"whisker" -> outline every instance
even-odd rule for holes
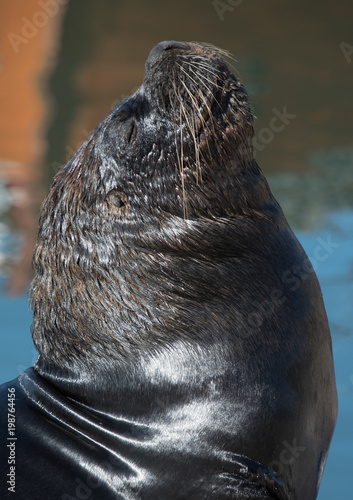
[[[196,64],[195,64],[192,62],[188,61],[188,65],[196,70],[203,69],[211,75],[211,76],[218,77],[218,73],[211,67],[209,67],[200,63]],[[211,80],[209,80],[210,83],[215,84],[215,82]]]
[[[220,56],[228,58],[233,59],[234,57],[232,53],[226,49],[221,48],[212,44],[208,42],[194,42],[199,46],[205,47],[205,48],[210,50],[216,54]]]
[[[216,70],[214,66],[213,66],[208,58],[203,56],[197,55],[190,58],[188,56],[190,55],[185,55],[182,57],[186,60],[196,64],[202,64],[212,72],[215,72]]]
[[[189,95],[193,106],[192,108],[193,112],[193,120],[194,126],[191,125],[189,118],[186,114],[184,114],[186,122],[188,126],[189,130],[194,142],[195,151],[196,173],[197,184],[198,182],[198,176],[199,172],[201,173],[200,159],[199,155],[200,151],[200,146],[198,138],[196,135],[196,111],[200,111],[199,110],[197,102],[184,82],[182,80],[182,84]]]
[[[214,133],[214,120],[212,112],[208,102],[207,102],[205,97],[201,92],[198,94],[205,106],[208,111],[209,117],[210,117],[210,121],[212,125],[212,130]],[[197,74],[193,72],[193,73],[195,76],[197,78],[202,82],[198,74]],[[213,97],[213,98],[220,108],[220,103],[216,100],[214,96]],[[210,94],[212,94],[210,89],[207,87],[206,87]]]
[[[173,79],[173,86],[176,98],[179,102],[179,117],[180,139],[180,155],[177,145],[177,137],[176,133],[177,131],[175,126],[176,150],[179,169],[181,179],[182,191],[183,216],[185,221],[187,217],[187,212],[186,193],[185,189],[184,166],[184,157],[183,142],[182,111],[185,115],[185,107],[181,98],[176,88],[175,77]]]
[[[201,109],[195,98],[185,84],[182,82],[186,91],[187,91],[190,97],[191,101],[191,102],[195,104],[195,107],[198,113],[197,115],[201,124],[206,137],[207,137],[207,144],[209,150],[209,148],[208,137],[206,133],[206,128],[210,133],[211,131],[211,130],[208,125],[201,112]],[[214,120],[210,107],[201,91],[199,91],[198,97],[200,97],[208,111],[208,113],[212,127],[212,131],[214,133],[215,132],[214,125]],[[181,68],[188,77],[192,80],[192,78]],[[196,129],[195,132],[196,134]],[[210,149],[209,152],[210,154]]]

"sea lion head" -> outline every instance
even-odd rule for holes
[[[160,43],[151,52],[145,65],[145,77],[142,85],[132,96],[120,103],[101,128],[99,140],[106,160],[100,169],[103,181],[107,187],[112,180],[112,190],[117,186],[130,201],[133,196],[139,211],[154,210],[185,218],[193,218],[201,216],[218,216],[246,209],[241,199],[229,195],[231,182],[239,183],[241,169],[252,165],[253,116],[243,84],[232,74],[223,58],[224,52],[202,44],[167,41]],[[112,154],[116,164],[112,164]]]
[[[233,281],[223,280],[229,271],[213,264],[214,259],[223,259],[257,251],[258,240],[251,233],[259,230],[244,220],[272,220],[278,216],[278,208],[271,195],[266,182],[252,157],[253,116],[243,85],[231,72],[225,61],[223,52],[205,44],[168,41],[155,46],[147,59],[144,80],[139,89],[113,109],[54,180],[42,210],[34,263],[37,273],[31,288],[31,302],[34,314],[33,337],[42,361],[71,365],[100,355],[109,364],[112,359],[131,359],[132,353],[191,336],[206,337],[234,322],[234,310],[227,321],[227,301],[233,302],[243,294]],[[206,302],[222,296],[222,302],[210,312]]]

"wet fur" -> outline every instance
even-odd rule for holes
[[[173,338],[178,337],[179,321],[183,325],[191,319],[177,317],[178,289],[183,290],[184,304],[189,293],[199,295],[202,300],[214,283],[213,260],[218,254],[236,257],[249,249],[241,239],[261,239],[261,231],[256,226],[276,217],[279,210],[258,167],[251,157],[252,115],[243,86],[230,72],[217,51],[206,49],[200,45],[151,71],[150,80],[160,81],[160,89],[151,84],[151,94],[142,107],[140,93],[126,100],[107,117],[71,161],[56,177],[43,207],[34,264],[37,273],[32,285],[31,302],[34,313],[33,336],[41,356],[56,362],[65,363],[101,346],[107,358],[123,356],[138,347],[141,336],[154,342],[170,338],[173,323]],[[181,259],[192,259],[198,267],[203,268],[204,285],[191,279],[188,271],[186,279],[181,280],[186,265]],[[162,309],[151,307],[150,295],[160,299]],[[161,140],[156,142],[155,129],[158,118]],[[162,117],[153,116],[157,99],[156,109],[161,109]],[[164,298],[167,293],[171,297],[166,307]],[[123,200],[118,207],[113,197]],[[172,64],[172,78],[167,72]],[[186,336],[182,325],[180,335]]]
[[[298,278],[299,286],[295,289],[290,279],[291,270],[301,268],[307,257],[286,222],[252,154],[253,117],[244,88],[225,63],[221,52],[203,44],[182,44],[166,42],[153,49],[147,61],[144,82],[136,93],[118,105],[104,120],[55,179],[42,210],[34,264],[37,273],[30,290],[34,317],[32,333],[39,355],[34,371],[61,393],[104,414],[122,414],[145,424],[144,432],[160,429],[166,436],[180,416],[179,407],[185,411],[185,430],[162,448],[156,448],[155,467],[164,467],[176,474],[174,484],[183,484],[186,496],[174,498],[211,498],[211,487],[215,498],[272,498],[310,500],[315,499],[336,417],[336,401],[329,329],[318,283],[310,264]],[[307,451],[303,458],[288,465],[278,477],[270,469],[272,461],[281,454],[283,444],[297,439]],[[151,486],[141,483],[141,498],[162,498],[169,483],[160,474],[157,493],[143,494]],[[198,430],[189,429],[200,412],[187,413],[200,402],[208,408]],[[244,466],[235,475],[234,456],[264,464]],[[168,466],[163,457],[173,457],[179,444],[182,448],[179,466]],[[197,467],[213,481],[193,482]],[[191,460],[188,479],[180,482],[186,457]],[[144,444],[131,437],[131,461],[140,454],[133,446]],[[222,455],[222,461],[213,461],[213,453]],[[194,455],[181,455],[189,447]],[[212,468],[202,468],[211,459]]]

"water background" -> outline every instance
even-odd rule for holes
[[[55,58],[44,86],[50,114],[45,123],[45,138],[47,145],[43,168],[47,185],[60,167],[86,138],[94,127],[116,103],[133,92],[142,81],[144,62],[150,49],[161,40],[168,39],[206,41],[227,49],[236,56],[235,69],[245,84],[257,117],[255,136],[256,158],[264,172],[293,229],[313,262],[321,285],[332,334],[339,402],[339,417],[318,500],[352,499],[350,479],[353,462],[353,201],[353,35],[352,29],[353,7],[351,0],[334,2],[323,0],[285,2],[278,0],[245,0],[241,2],[183,1],[176,2],[108,1],[79,0],[69,3],[61,20]],[[36,356],[30,335],[31,316],[27,293],[17,297],[9,297],[4,290],[9,270],[21,245],[21,235],[11,224],[6,213],[12,197],[0,179],[0,284],[3,291],[0,297],[0,381],[4,382],[15,377],[34,362]],[[285,114],[282,130],[273,127],[273,117]],[[317,260],[317,248],[326,244],[326,259]]]

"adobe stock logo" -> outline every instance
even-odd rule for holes
[[[273,460],[269,465],[269,467],[274,470],[277,474],[282,474],[286,467],[286,466],[291,465],[299,458],[300,454],[306,450],[306,447],[298,446],[296,438],[294,438],[291,444],[286,441],[282,441],[283,448],[279,455],[278,460]]]
[[[294,119],[298,116],[295,114],[288,113],[287,106],[283,106],[282,112],[276,108],[272,109],[273,116],[270,121],[268,127],[261,128],[253,140],[254,157],[256,156],[256,152],[264,150],[267,145],[272,142],[276,134],[282,132],[290,123]]]
[[[221,22],[225,19],[225,13],[227,12],[231,12],[238,6],[243,3],[244,0],[228,0],[224,1],[220,0],[213,0],[212,4]]]
[[[345,42],[341,42],[339,45],[345,59],[348,64],[349,64],[352,62],[353,54],[353,45],[351,45]]]
[[[27,44],[30,40],[36,36],[40,29],[46,26],[50,18],[52,18],[59,12],[60,6],[66,4],[69,0],[39,0],[37,5],[41,8],[33,15],[31,20],[24,16],[21,19],[22,23],[21,32],[20,34],[12,32],[8,32],[7,36],[15,53],[19,52],[21,44]]]

